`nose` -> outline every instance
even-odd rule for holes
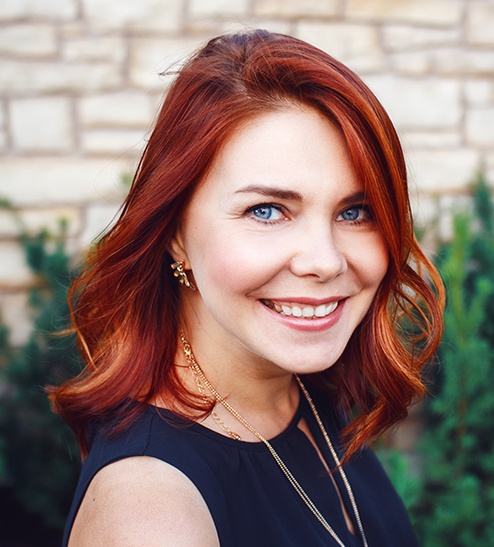
[[[300,239],[297,246],[298,250],[292,257],[290,263],[290,269],[292,273],[300,277],[308,276],[312,276],[321,282],[329,281],[346,272],[348,268],[347,260],[340,243],[336,240],[332,231],[329,227],[325,227],[325,229],[307,230]]]

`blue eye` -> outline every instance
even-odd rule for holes
[[[370,211],[368,207],[364,205],[357,205],[348,208],[341,212],[338,219],[348,222],[362,222],[370,219],[371,215]]]
[[[276,207],[272,205],[266,204],[256,206],[250,209],[250,211],[257,219],[265,221],[276,221],[282,219],[282,212]]]
[[[352,207],[340,213],[343,219],[343,220],[350,221],[354,221],[358,219],[362,211],[362,207]]]
[[[269,206],[263,206],[257,208],[253,210],[253,214],[258,218],[265,220],[269,220],[271,217],[273,213],[273,208]]]

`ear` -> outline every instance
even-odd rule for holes
[[[174,261],[179,262],[183,262],[188,265],[188,258],[187,254],[185,250],[184,239],[181,231],[179,227],[176,232],[171,241],[167,249]]]

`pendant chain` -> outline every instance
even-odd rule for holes
[[[202,383],[210,391],[214,398],[218,402],[249,431],[265,445],[288,480],[297,493],[317,519],[340,547],[346,547],[341,540],[296,479],[268,440],[238,413],[221,395],[209,381],[196,360],[189,343],[182,332],[181,340],[185,357],[195,378],[200,394],[207,399]],[[369,547],[366,538],[356,502],[346,474],[340,465],[340,461],[310,395],[298,375],[294,375],[312,411],[341,476],[349,497],[364,547]],[[237,440],[241,439],[240,435],[230,430],[214,412],[213,418],[231,437]]]
[[[193,375],[199,392],[202,397],[208,402],[212,401],[207,395],[201,382],[201,376],[206,376],[203,374],[201,375],[199,369],[200,369],[199,365],[195,366],[191,364],[189,367]],[[232,438],[236,440],[242,440],[242,437],[237,433],[231,430],[221,419],[214,410],[211,413],[213,418],[220,427],[222,429]],[[214,400],[218,399],[215,396]]]

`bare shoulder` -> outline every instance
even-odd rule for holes
[[[148,457],[132,457],[110,464],[96,474],[89,486],[74,523],[68,547],[87,547],[110,546],[128,547],[142,545],[153,547],[186,547],[219,547],[219,542],[214,523],[204,500],[197,488],[181,471],[162,461]]]

